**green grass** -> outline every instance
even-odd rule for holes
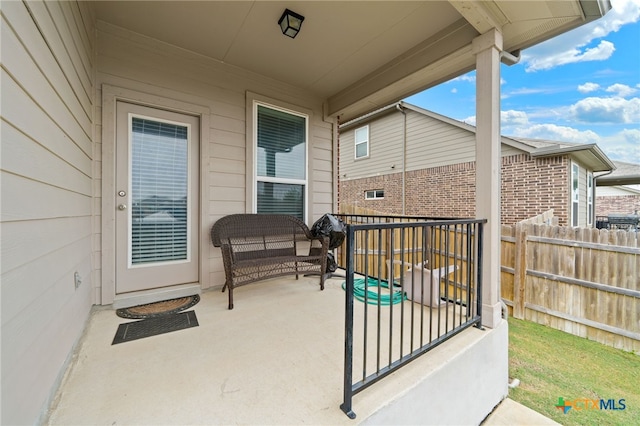
[[[520,380],[520,386],[510,390],[510,398],[564,425],[640,425],[640,356],[531,322],[509,318],[509,347],[509,376]],[[572,401],[577,399],[608,400],[613,398],[616,402],[616,407],[620,407],[619,400],[624,398],[625,410],[617,410],[571,409],[565,414],[555,407],[560,397]]]

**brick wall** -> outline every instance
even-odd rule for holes
[[[554,209],[554,216],[558,217],[558,225],[569,225],[569,180],[568,176],[570,164],[567,157],[560,156],[537,159],[533,159],[527,153],[502,158],[502,223],[511,224],[540,214],[550,209]]]
[[[596,197],[596,216],[606,216],[610,214],[636,214],[640,213],[640,195],[620,195],[618,196],[600,196]]]
[[[469,162],[414,171],[406,173],[407,179],[406,214],[411,215],[418,215],[440,217],[475,218],[475,162]]]
[[[532,159],[527,153],[502,158],[502,223],[511,224],[540,214],[552,208],[560,225],[567,225],[569,212],[569,184],[568,180],[569,166],[568,158],[562,156],[540,159]],[[475,216],[475,162],[470,162],[406,172],[406,215],[471,218]],[[341,180],[339,189],[341,204],[353,205],[391,214],[402,214],[402,190],[401,173],[385,175],[353,180]],[[365,190],[383,189],[386,196],[381,200],[365,200]]]
[[[340,205],[350,205],[375,210],[382,213],[395,214],[402,215],[402,180],[401,173],[396,173],[392,174],[353,180],[347,180],[341,179],[339,183]],[[365,191],[370,190],[378,190],[380,189],[384,190],[384,199],[365,200]]]

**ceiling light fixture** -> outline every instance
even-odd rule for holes
[[[305,17],[294,12],[286,8],[279,20],[278,23],[281,28],[282,33],[288,37],[295,38],[300,30]]]

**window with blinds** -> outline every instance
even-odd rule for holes
[[[305,220],[305,214],[307,179],[307,117],[262,105],[257,105],[257,161],[256,165],[257,187],[257,213],[268,213],[289,214]]]
[[[160,262],[188,260],[188,248],[188,145],[189,131],[188,126],[152,120],[133,116],[131,120],[131,178],[130,199],[132,204],[130,227],[130,261],[132,265]]]

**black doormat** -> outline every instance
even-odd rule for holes
[[[125,308],[117,309],[116,313],[119,317],[131,319],[144,319],[157,317],[182,311],[191,308],[199,302],[200,297],[197,293],[196,295],[178,298],[157,302]]]
[[[151,318],[127,323],[120,324],[113,341],[112,345],[166,333],[199,326],[195,311],[184,312],[164,315],[160,317]]]

